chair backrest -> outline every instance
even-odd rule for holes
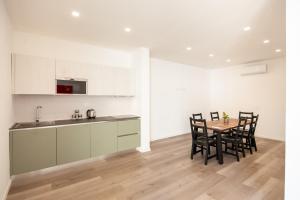
[[[245,120],[246,118],[248,122],[246,126],[246,129],[249,130],[249,134],[250,132],[250,130],[252,126],[253,118],[254,114],[253,116],[253,112],[239,112],[239,119],[244,118]]]
[[[240,110],[239,114],[239,118],[242,118],[240,117],[245,118],[252,118],[253,116],[253,112],[241,112]]]
[[[247,123],[247,118],[244,118],[243,117],[239,118],[239,120],[238,125],[236,129],[237,130],[237,134],[235,134],[236,139],[238,137],[242,137],[243,133],[244,133]]]
[[[207,126],[206,121],[205,119],[194,119],[190,117],[190,122],[192,138],[195,139],[208,140]]]
[[[203,113],[198,113],[196,114],[192,114],[194,120],[197,119],[203,119],[202,114]]]
[[[219,113],[217,112],[210,112],[211,118],[212,121],[217,120],[221,119],[219,117]]]
[[[251,132],[254,136],[255,132],[257,126],[257,122],[259,117],[258,113],[255,117],[254,115],[253,118],[251,128]]]

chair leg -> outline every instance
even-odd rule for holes
[[[201,155],[203,155],[203,146],[201,146]]]
[[[216,143],[216,160],[219,160],[218,149],[218,145]]]
[[[227,152],[227,147],[228,149],[227,143],[226,141],[225,144],[225,152]]]
[[[253,154],[252,149],[252,145],[251,138],[249,135],[246,142],[247,147],[248,146],[249,146],[250,154]]]
[[[241,144],[242,148],[242,152],[244,158],[245,156],[245,152],[243,140]],[[250,147],[250,149],[251,149],[251,148]]]
[[[194,150],[194,145],[192,145],[191,150],[191,155],[190,156],[191,160],[193,160]]]
[[[207,146],[208,154],[209,156],[211,152],[210,151],[210,145]]]
[[[208,157],[208,150],[206,148],[205,153],[205,165],[207,165]],[[207,148],[208,148],[208,147],[207,146]]]
[[[238,148],[238,144],[236,142],[235,144],[234,147],[235,145],[236,156],[238,163],[239,161],[239,157]]]
[[[252,139],[255,150],[257,153],[257,147],[255,138],[254,135]]]

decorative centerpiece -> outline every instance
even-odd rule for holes
[[[227,124],[229,123],[229,115],[224,112],[223,113],[223,117],[224,123],[228,123]]]

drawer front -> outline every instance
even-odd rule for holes
[[[127,135],[131,134],[140,133],[140,119],[132,119],[134,120],[129,120],[119,121],[118,124],[118,136]]]
[[[118,136],[117,141],[117,145],[118,151],[128,150],[129,149],[133,149],[140,146],[140,134],[130,134],[132,135]]]

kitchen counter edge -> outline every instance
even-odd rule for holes
[[[121,121],[133,119],[139,119],[140,117],[141,116],[131,115],[125,115],[123,116],[109,116],[97,117],[94,119],[77,119],[79,120],[74,119],[62,120],[58,120],[50,121],[54,123],[50,125],[40,126],[35,126],[23,128],[16,128],[16,126],[17,124],[21,124],[23,123],[16,123],[9,129],[10,133],[12,131],[17,131],[35,129],[48,128],[52,128],[68,126],[75,125],[81,125],[99,123],[108,122]]]

